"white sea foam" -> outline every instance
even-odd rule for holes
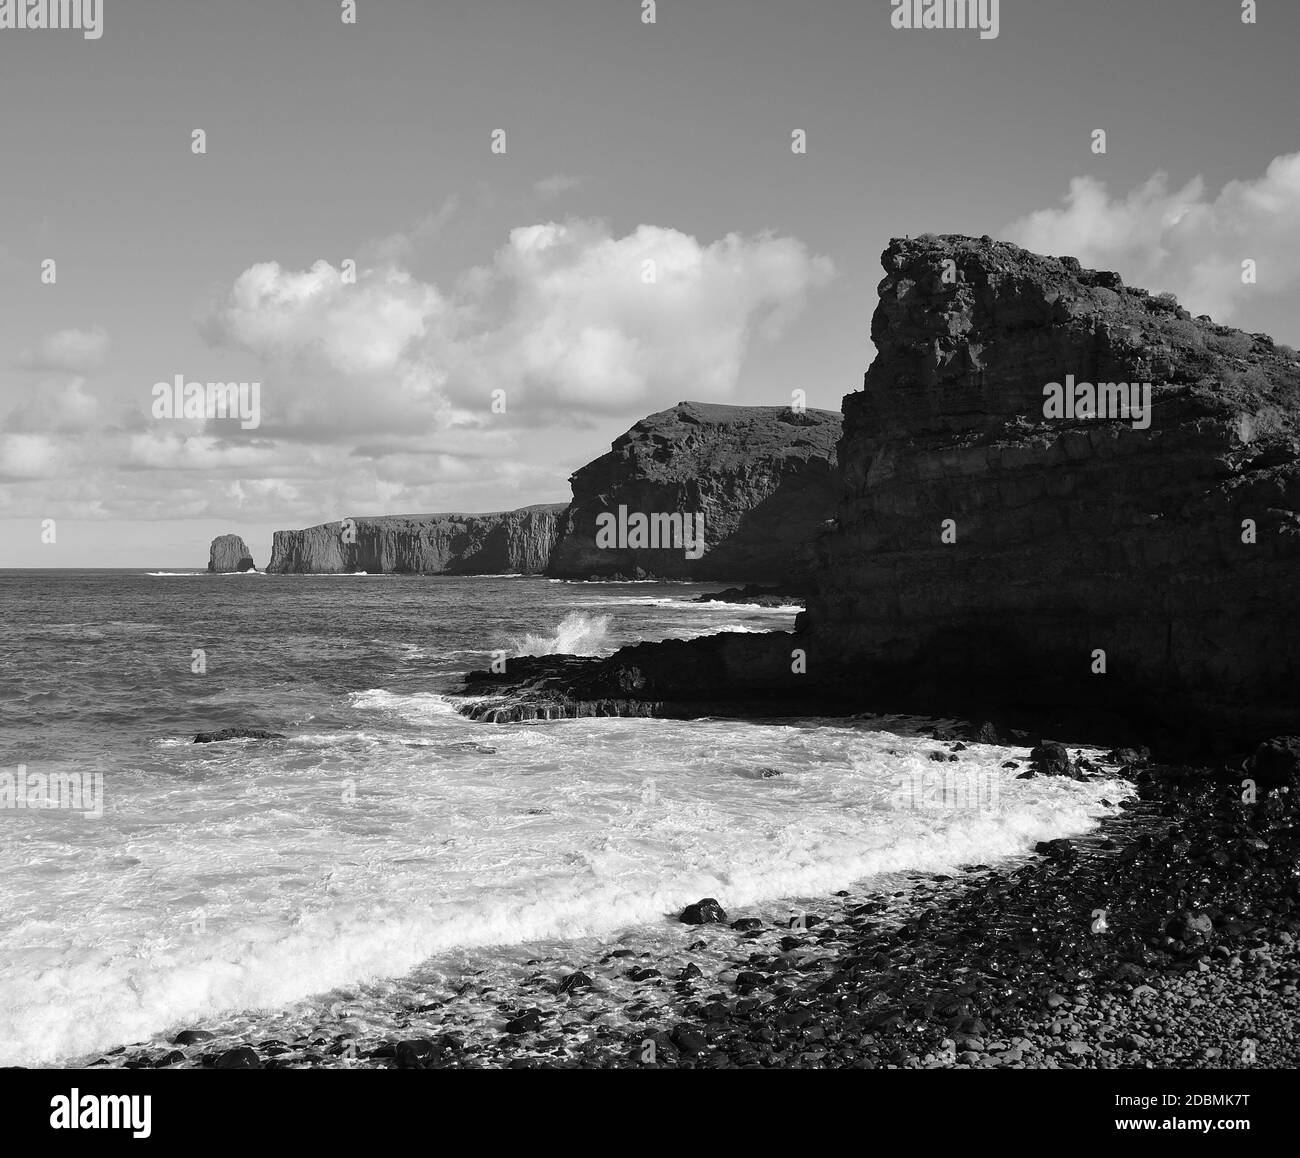
[[[512,641],[512,650],[519,656],[535,656],[557,654],[593,656],[612,651],[613,645],[610,640],[610,617],[591,615],[580,612],[572,612],[564,616],[555,632],[550,635],[527,634]]]
[[[659,920],[707,894],[737,908],[792,896],[825,894],[868,876],[898,870],[941,870],[1026,852],[1034,842],[1088,830],[1127,791],[1122,783],[1016,778],[1000,764],[1023,751],[973,744],[943,770],[958,768],[997,778],[999,793],[992,811],[897,811],[890,804],[899,777],[932,771],[934,742],[911,734],[902,721],[825,722],[819,727],[612,719],[567,721],[530,728],[496,728],[467,721],[444,696],[375,688],[347,697],[363,728],[341,733],[311,732],[290,744],[184,752],[202,778],[171,773],[108,784],[115,805],[97,825],[64,829],[78,855],[52,876],[41,853],[53,830],[31,828],[0,852],[10,901],[0,919],[0,1064],[48,1064],[234,1010],[276,1009],[337,986],[402,974],[448,950],[609,933]],[[749,775],[763,765],[782,773],[769,780]],[[51,823],[50,818],[17,816],[15,824]]]

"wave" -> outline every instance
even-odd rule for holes
[[[360,709],[381,712],[396,716],[407,722],[420,724],[450,717],[461,719],[453,702],[445,696],[431,692],[405,694],[392,692],[385,689],[369,689],[364,691],[350,694],[349,699],[353,706]]]
[[[599,655],[613,650],[609,637],[610,616],[589,615],[583,612],[572,612],[564,616],[554,633],[550,635],[527,634],[512,640],[512,648],[517,656],[564,654],[587,656]]]
[[[316,904],[287,924],[269,917],[211,924],[203,934],[163,932],[123,953],[107,947],[91,951],[69,939],[41,951],[40,962],[11,976],[0,1018],[0,1064],[47,1064],[231,1011],[281,1008],[341,986],[408,974],[431,957],[457,950],[614,934],[631,926],[660,926],[666,938],[678,931],[664,917],[704,895],[719,896],[729,908],[741,909],[785,898],[822,896],[879,873],[952,871],[960,864],[993,862],[1024,853],[1036,842],[1093,829],[1098,816],[1114,810],[1101,803],[1102,794],[1124,795],[1123,784],[1049,784],[1006,780],[1002,806],[994,814],[935,818],[870,810],[827,827],[829,815],[782,810],[785,819],[716,828],[720,815],[693,802],[650,823],[613,815],[600,836],[565,846],[571,871],[539,874],[526,866],[507,866],[474,894],[450,895],[432,882],[419,848],[386,861],[382,896],[351,875],[373,867],[345,860],[325,875]],[[540,818],[528,830],[531,855],[560,839]],[[646,857],[640,842],[660,831],[671,838],[672,857]],[[376,690],[360,695],[387,705],[414,698]],[[25,941],[49,945],[34,927]],[[989,748],[989,764],[1005,752]],[[923,764],[918,747],[909,757]]]

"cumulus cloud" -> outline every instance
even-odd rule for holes
[[[46,434],[30,433],[0,433],[0,480],[31,480],[52,478],[66,472],[70,463],[67,448]]]
[[[200,322],[209,341],[251,351],[281,371],[269,377],[262,394],[272,430],[284,438],[388,432],[407,433],[488,424],[493,390],[505,389],[509,419],[491,424],[588,424],[595,415],[638,413],[692,396],[724,401],[734,390],[753,338],[772,339],[799,310],[809,291],[828,282],[833,272],[829,259],[811,255],[799,241],[766,233],[747,238],[734,233],[707,245],[679,231],[647,225],[618,238],[601,222],[576,220],[515,228],[488,264],[466,271],[446,290],[418,280],[392,262],[361,270],[351,286],[324,260],[299,273],[270,262],[250,267]]]
[[[85,380],[79,376],[63,381],[42,381],[26,400],[7,413],[4,422],[5,428],[14,432],[70,432],[87,431],[102,424],[101,409],[97,399],[85,393]]]
[[[1105,184],[1087,176],[1074,179],[1061,207],[1032,213],[1005,227],[1004,236],[1036,252],[1077,256],[1085,266],[1118,270],[1129,282],[1155,291],[1170,290],[1194,313],[1207,313],[1221,321],[1234,317],[1250,295],[1275,296],[1291,290],[1300,280],[1300,153],[1276,157],[1260,177],[1228,183],[1213,197],[1200,176],[1175,190],[1162,171],[1125,195],[1111,197]],[[1249,258],[1258,264],[1258,285],[1242,284],[1242,263]]]
[[[102,367],[106,361],[110,346],[109,334],[102,328],[96,327],[90,330],[64,329],[45,335],[36,348],[23,351],[19,358],[19,364],[25,369],[44,372],[59,371],[76,374],[85,374]]]

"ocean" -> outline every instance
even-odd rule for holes
[[[126,571],[0,571],[0,774],[85,786],[79,807],[42,807],[31,792],[0,799],[0,1065],[82,1064],[123,1043],[160,1043],[190,1024],[253,1040],[338,1028],[379,1036],[459,994],[468,975],[489,995],[543,960],[585,959],[629,935],[674,944],[693,933],[671,918],[686,904],[713,895],[736,917],[756,906],[800,908],[847,885],[1024,856],[1037,841],[1093,830],[1126,790],[1118,782],[1015,778],[1025,750],[971,744],[960,766],[977,790],[945,796],[921,720],[892,717],[778,721],[593,719],[510,725],[476,724],[456,713],[453,692],[465,671],[488,666],[493,652],[604,654],[633,641],[791,628],[796,610],[691,602],[719,585],[555,582],[536,577],[282,576]],[[255,726],[286,734],[286,740],[194,744],[196,731]],[[471,995],[456,1016],[490,1034],[499,1007]]]

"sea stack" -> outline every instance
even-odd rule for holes
[[[221,573],[244,572],[256,570],[251,554],[242,537],[234,534],[229,534],[216,537],[211,543],[208,569],[209,573]]]

